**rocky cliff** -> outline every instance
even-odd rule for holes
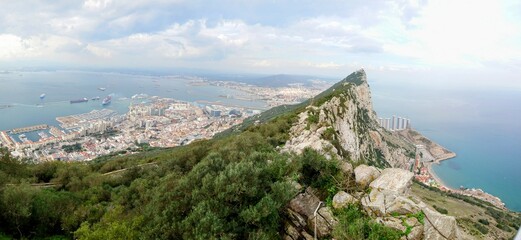
[[[287,234],[286,239],[308,239],[315,233],[319,238],[329,236],[338,222],[332,213],[349,207],[356,206],[376,222],[400,232],[403,239],[462,239],[455,217],[443,215],[433,210],[418,198],[410,194],[413,175],[408,169],[416,150],[412,142],[403,135],[385,130],[377,124],[376,115],[372,108],[371,93],[365,71],[360,70],[351,74],[344,79],[310,101],[300,111],[289,132],[289,139],[283,147],[282,151],[300,154],[308,147],[331,159],[340,159],[342,172],[354,183],[343,184],[354,186],[349,189],[340,189],[334,196],[329,206],[319,204],[320,200],[313,189],[308,188],[297,196],[290,202],[287,212],[290,220],[286,222],[285,229]],[[359,166],[353,169],[352,165]]]
[[[510,227],[518,227],[515,223],[508,224],[513,219],[518,219],[516,214],[503,212],[475,199],[469,197],[451,196],[436,189],[431,190],[419,184],[411,185],[413,174],[408,171],[416,150],[414,144],[422,144],[427,146],[426,150],[435,158],[450,157],[451,152],[434,143],[412,130],[391,132],[380,127],[376,121],[376,115],[372,108],[371,93],[364,69],[353,73],[321,94],[300,104],[279,106],[247,119],[244,123],[230,129],[223,136],[244,130],[251,131],[262,128],[263,123],[276,122],[281,135],[270,136],[271,140],[280,144],[278,148],[282,152],[287,152],[299,154],[309,152],[305,149],[313,149],[331,161],[339,161],[339,168],[342,172],[341,181],[335,183],[336,187],[326,186],[299,186],[300,192],[289,203],[285,211],[284,239],[312,239],[315,234],[319,238],[335,236],[335,239],[365,239],[369,236],[355,237],[342,233],[360,227],[356,222],[346,221],[341,214],[346,211],[357,214],[362,214],[366,222],[379,223],[400,233],[388,239],[472,239],[476,238],[491,239],[510,239],[512,234]],[[448,207],[450,216],[438,212],[434,205]],[[313,178],[313,174],[301,178]]]
[[[309,105],[298,115],[298,119],[291,129],[290,138],[284,147],[284,151],[300,153],[304,149],[309,147],[329,157],[333,157],[354,163],[367,163],[381,167],[389,167],[406,168],[414,154],[414,146],[395,133],[390,132],[377,125],[375,113],[372,106],[371,95],[365,71],[362,69],[351,74],[344,79],[310,101]]]
[[[314,239],[310,236],[316,235],[320,238],[329,236],[333,230],[340,231],[347,231],[337,226],[338,222],[332,211],[340,211],[351,206],[360,206],[365,213],[373,218],[375,222],[384,225],[401,233],[401,239],[413,240],[426,239],[432,240],[445,239],[466,239],[465,235],[461,234],[454,217],[441,214],[432,209],[426,204],[409,192],[412,182],[413,174],[405,170],[396,168],[378,169],[372,166],[360,165],[352,171],[344,171],[344,174],[353,174],[356,180],[357,190],[347,192],[342,190],[337,192],[333,197],[331,206],[321,204],[313,189],[308,188],[293,199],[287,209],[288,220],[284,226],[286,234],[284,238],[290,240],[305,239]]]

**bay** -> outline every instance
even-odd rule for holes
[[[83,72],[57,71],[55,72],[11,72],[7,74],[0,74],[0,105],[9,105],[13,107],[0,108],[0,130],[5,130],[39,124],[57,125],[56,117],[88,112],[95,109],[102,109],[101,100],[109,94],[114,96],[111,104],[105,107],[122,114],[127,112],[131,96],[142,93],[152,96],[166,97],[189,102],[199,101],[214,102],[235,106],[262,109],[266,107],[264,101],[249,101],[219,97],[223,95],[243,96],[247,93],[222,87],[206,85],[192,85],[190,77],[168,77],[135,75],[115,73]],[[72,104],[68,101],[83,98],[88,98],[90,102]],[[101,99],[97,101],[90,100],[98,95]],[[38,97],[45,92],[46,97],[42,100]],[[98,90],[106,87],[105,91]]]
[[[379,116],[388,117],[395,115],[411,118],[411,125],[429,138],[456,153],[457,157],[433,166],[433,170],[449,187],[456,188],[463,186],[469,188],[479,188],[502,199],[510,210],[521,211],[521,103],[521,93],[517,90],[493,89],[495,88],[481,89],[470,86],[464,89],[450,88],[450,86],[441,86],[425,84],[420,85],[407,80],[381,81],[370,82],[373,95],[373,103]]]

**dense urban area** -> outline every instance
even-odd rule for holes
[[[40,161],[52,160],[73,161],[82,161],[113,153],[130,153],[152,147],[164,148],[185,145],[197,139],[207,139],[224,130],[241,122],[248,117],[262,112],[258,109],[226,105],[220,102],[211,102],[205,101],[189,102],[181,101],[169,98],[151,97],[145,94],[135,94],[132,99],[139,103],[130,105],[128,113],[121,115],[112,110],[105,108],[81,114],[57,117],[58,126],[43,124],[13,129],[0,132],[0,145],[8,148],[13,156]],[[236,82],[218,81],[211,81],[195,78],[189,83],[195,87],[201,85],[212,85],[241,91],[245,96],[224,95],[219,97],[251,101],[260,100],[266,102],[267,107],[298,103],[319,93],[326,85],[322,85],[310,87],[292,86],[275,88],[263,87]],[[30,134],[37,136],[31,139]]]

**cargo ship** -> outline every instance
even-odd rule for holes
[[[86,98],[81,98],[83,99],[71,100],[70,102],[71,104],[78,103],[88,102],[88,99]]]
[[[103,99],[102,104],[104,106],[105,106],[111,103],[112,98],[111,96],[107,96],[107,97]]]

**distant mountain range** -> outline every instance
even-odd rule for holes
[[[228,75],[215,75],[207,76],[210,80],[231,81],[240,82],[259,86],[264,87],[284,87],[299,84],[303,86],[308,87],[314,85],[318,83],[332,83],[336,80],[332,78],[303,75],[279,74],[266,76],[252,75],[234,75],[230,74]]]
[[[317,80],[326,81],[326,79],[322,79],[314,76],[300,75],[276,74],[278,75],[273,75],[265,77],[257,78],[253,79],[248,83],[260,86],[269,87],[280,87],[287,86],[293,84],[301,84],[304,86],[311,86],[313,82]]]

